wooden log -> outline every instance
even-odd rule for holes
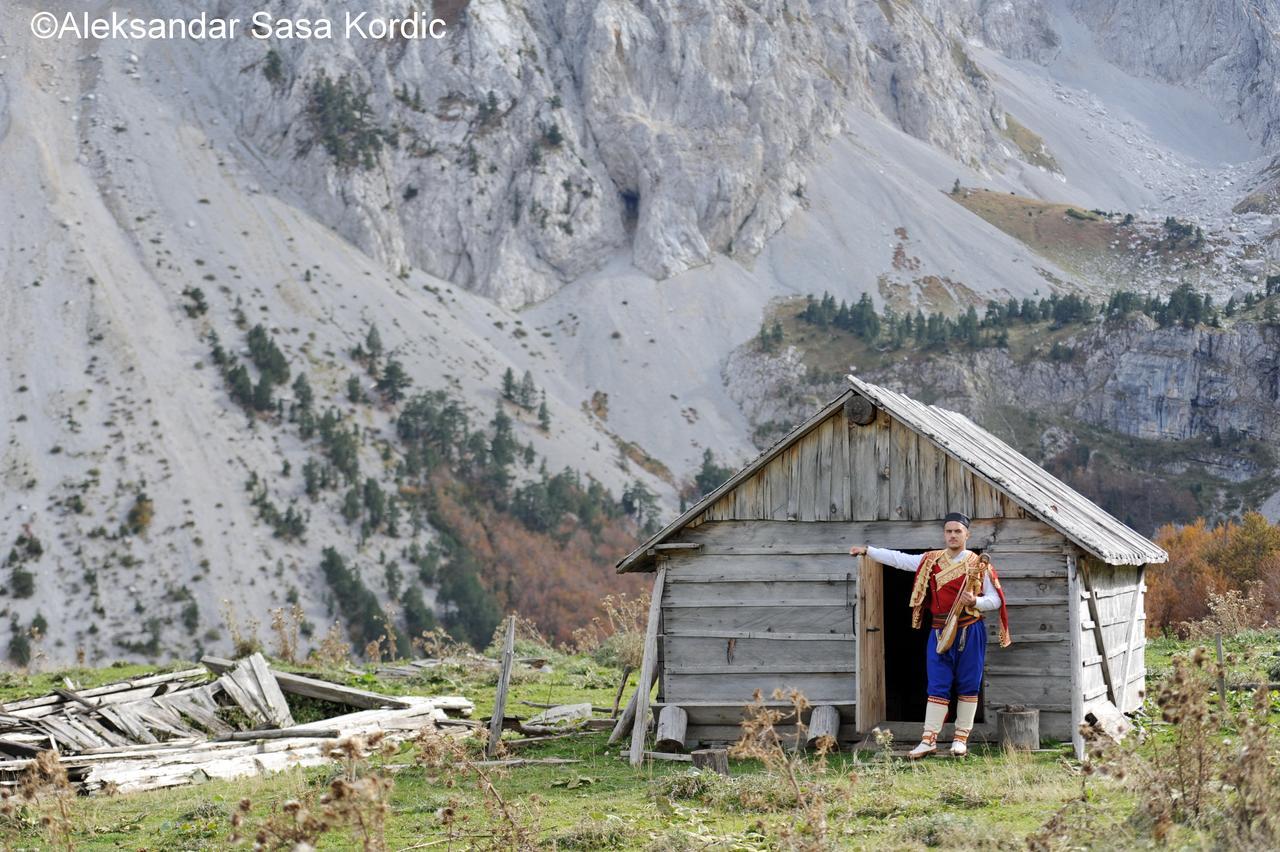
[[[662,612],[662,601],[666,572],[665,565],[657,570],[652,592],[642,659],[641,672],[637,691],[638,699],[631,734],[630,764],[634,767],[640,766],[643,758],[644,744],[647,730],[649,707],[649,686],[656,675],[657,665],[657,635]]]
[[[840,719],[838,710],[833,705],[821,705],[814,708],[809,722],[806,743],[807,748],[821,748],[832,752],[837,748]]]
[[[341,732],[336,729],[299,731],[295,730],[268,729],[264,730],[236,731],[214,737],[211,742],[250,741],[272,739],[315,738],[336,739],[340,737]]]
[[[1020,710],[1002,709],[997,711],[998,744],[1007,749],[1032,751],[1040,748],[1039,720],[1039,709],[1021,709]]]
[[[516,626],[516,616],[510,615],[508,620],[494,710],[490,721],[488,742],[486,748],[486,757],[492,758],[496,755],[503,724],[503,718],[512,664],[514,660],[514,642]]]
[[[654,750],[661,752],[682,752],[686,749],[684,744],[688,721],[688,715],[686,711],[676,705],[670,705],[663,708],[658,719]]]
[[[875,406],[863,396],[853,392],[846,400],[844,406],[844,414],[847,421],[851,424],[855,424],[859,426],[867,426],[875,421],[877,412]]]
[[[701,749],[691,752],[692,761],[695,768],[710,770],[727,777],[729,773],[727,749]]]

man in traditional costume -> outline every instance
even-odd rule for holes
[[[946,514],[943,531],[946,548],[915,555],[869,546],[855,546],[850,549],[851,556],[867,555],[876,562],[916,573],[909,604],[913,609],[912,626],[921,627],[927,609],[932,625],[926,644],[928,698],[922,740],[907,756],[917,760],[936,752],[936,740],[945,719],[953,692],[959,697],[951,753],[956,756],[967,755],[967,740],[975,719],[987,644],[982,614],[998,609],[1000,621],[999,641],[1002,648],[1010,644],[1006,603],[996,572],[990,562],[966,549],[971,519],[960,513]]]

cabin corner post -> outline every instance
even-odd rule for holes
[[[1071,734],[1074,751],[1077,758],[1082,760],[1084,756],[1084,744],[1081,729],[1083,722],[1083,692],[1084,684],[1083,675],[1082,632],[1083,628],[1080,609],[1081,589],[1078,576],[1077,556],[1073,551],[1067,554],[1069,646],[1072,688],[1071,695]]]
[[[630,765],[636,767],[642,764],[645,740],[647,733],[649,706],[649,694],[656,669],[658,632],[666,573],[665,557],[659,557],[651,598],[639,682],[637,688],[637,705],[633,724],[629,758]]]

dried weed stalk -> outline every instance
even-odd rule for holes
[[[25,823],[23,809],[38,815],[40,828],[52,848],[71,850],[75,848],[70,812],[75,793],[57,753],[51,750],[40,751],[20,777],[16,789],[6,788],[0,791],[0,816],[3,816],[7,835],[12,828],[22,829]],[[11,848],[10,837],[6,836],[6,848]]]
[[[300,626],[304,617],[304,612],[298,604],[294,604],[289,608],[279,607],[271,610],[271,628],[276,640],[275,654],[278,658],[290,663],[296,663],[299,649],[299,636]]]
[[[236,610],[230,599],[223,599],[219,609],[232,640],[233,648],[233,657],[237,659],[262,651],[262,644],[258,636],[259,623],[257,619],[247,617],[243,630]]]
[[[232,832],[228,841],[236,846],[252,839],[253,850],[288,850],[302,852],[314,849],[321,835],[328,832],[345,829],[365,852],[382,852],[386,851],[385,826],[394,782],[391,776],[371,767],[370,758],[376,754],[387,757],[394,749],[380,731],[366,736],[353,736],[325,744],[325,755],[339,762],[342,770],[318,799],[313,795],[300,800],[291,800],[270,812],[255,827],[247,824],[252,812],[252,801],[243,798],[232,818]]]
[[[608,657],[604,662],[621,667],[638,668],[641,664],[650,601],[648,593],[633,598],[622,593],[617,595],[608,595],[600,603],[603,616],[594,616],[590,624],[573,632],[571,646],[574,653]]]
[[[817,763],[811,763],[806,757],[802,747],[806,741],[808,730],[802,715],[811,706],[803,694],[793,689],[788,691],[774,690],[773,699],[788,701],[790,709],[774,708],[765,705],[761,692],[757,690],[741,724],[742,735],[729,751],[732,757],[761,760],[768,772],[786,786],[796,802],[796,821],[781,826],[779,840],[781,848],[799,850],[823,850],[831,846],[827,816],[832,788],[822,783],[819,777],[826,772],[826,755],[834,744],[823,740],[817,744]],[[776,726],[790,717],[795,719],[796,738],[793,749],[787,750]]]
[[[309,660],[318,667],[328,669],[335,669],[343,667],[351,662],[352,650],[340,623],[336,620],[323,637],[318,647],[312,650]]]
[[[458,772],[471,777],[480,793],[490,823],[493,827],[492,833],[484,836],[494,849],[535,850],[539,848],[538,838],[539,832],[535,807],[538,803],[536,797],[528,797],[517,807],[505,798],[494,783],[497,770],[474,759],[473,754],[483,754],[483,749],[468,748],[468,739],[482,745],[487,736],[485,732],[478,730],[470,737],[460,739],[443,735],[431,728],[424,728],[414,740],[417,750],[416,762],[425,769],[441,773],[451,787]],[[441,822],[452,832],[456,816],[456,809],[452,809]],[[473,840],[481,836],[472,834]]]
[[[1159,843],[1183,843],[1174,834],[1179,829],[1234,848],[1277,848],[1280,844],[1280,735],[1269,719],[1273,703],[1269,689],[1257,689],[1248,707],[1233,715],[1209,703],[1218,671],[1204,648],[1198,648],[1188,657],[1174,657],[1172,672],[1160,687],[1155,699],[1163,723],[1142,736],[1133,735],[1119,745],[1087,726],[1083,728],[1089,755],[1082,768],[1082,791],[1079,802],[1089,802],[1084,779],[1092,775],[1108,776],[1129,787],[1137,797],[1136,817],[1127,821],[1124,827]],[[1097,820],[1070,820],[1065,812],[1084,810],[1080,805],[1065,807],[1038,832],[1032,848],[1047,849],[1088,842],[1089,823],[1097,833]]]

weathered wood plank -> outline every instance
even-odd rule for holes
[[[412,706],[410,702],[397,698],[296,674],[272,670],[272,675],[284,693],[320,699],[367,710],[386,709],[408,709]],[[235,663],[229,660],[205,655],[200,662],[215,673],[224,673],[234,668]]]
[[[856,625],[858,658],[859,662],[856,722],[860,730],[866,731],[885,717],[886,708],[885,664],[883,621],[883,572],[887,569],[864,554],[859,560],[859,581],[857,587],[858,596]]]
[[[985,481],[979,478],[974,478],[974,492],[975,510],[974,517],[981,518],[994,518],[1003,516],[999,494],[994,488]]]
[[[1139,606],[1142,602],[1143,596],[1140,590],[1145,568],[1141,566],[1136,570],[1135,587],[1131,599],[1131,608],[1125,630],[1124,644],[1124,660],[1121,668],[1122,676],[1121,683],[1127,685],[1130,681],[1135,645],[1141,655],[1143,646],[1142,637],[1135,636],[1135,629],[1138,624],[1138,617]],[[1119,710],[1123,713],[1131,709],[1128,704],[1128,689],[1121,690]]]
[[[638,687],[644,690],[638,701],[632,732],[630,752],[630,764],[634,767],[641,765],[648,721],[649,704],[647,691],[657,669],[659,621],[662,616],[661,603],[664,592],[666,571],[663,565],[657,570],[652,591]],[[664,696],[669,694],[669,685],[664,682],[663,687]]]
[[[699,555],[751,552],[764,553],[847,553],[851,544],[872,541],[878,545],[903,550],[929,549],[943,546],[941,524],[932,520],[897,522],[849,522],[793,523],[773,521],[732,521],[708,522],[681,534],[681,541],[701,543],[703,547]],[[1064,541],[1062,535],[1045,524],[1031,519],[985,519],[971,524],[970,548],[980,550],[1027,545],[1048,548],[1061,545]]]
[[[751,607],[711,606],[668,609],[664,614],[668,632],[677,633],[687,630],[708,630],[725,629],[764,632],[794,633],[799,632],[817,632],[848,633],[852,628],[853,607],[841,605],[824,606],[767,606]]]
[[[664,639],[668,637],[675,639],[679,638],[740,639],[762,639],[772,641],[854,641],[855,633],[820,633],[798,632],[789,633],[725,630],[691,630],[675,631],[668,628],[660,635]]]
[[[738,666],[746,670],[753,666],[768,666],[767,671],[822,671],[829,667],[831,671],[852,671],[856,656],[856,645],[852,638],[842,640],[829,638],[829,634],[822,639],[797,640],[752,638],[752,639],[669,636],[664,637],[665,660],[668,672],[690,673],[688,667],[701,665]],[[816,637],[824,634],[809,634]]]
[[[917,510],[918,484],[916,453],[916,433],[904,424],[894,419],[890,428],[890,476],[889,480],[891,511],[890,518],[897,520],[918,520]]]
[[[1084,743],[1080,728],[1084,720],[1083,704],[1082,637],[1077,557],[1073,554],[1067,554],[1068,583],[1068,627],[1067,634],[1069,643],[1070,671],[1073,684],[1070,700],[1070,715],[1071,737],[1076,758],[1080,760],[1084,759]]]
[[[1086,601],[1090,617],[1094,624],[1093,632],[1095,640],[1097,652],[1102,655],[1102,672],[1108,688],[1108,694],[1113,704],[1118,706],[1121,702],[1118,696],[1107,655],[1107,647],[1102,628],[1102,623],[1099,616],[1097,599],[1092,593],[1090,570],[1092,560],[1086,559],[1080,562],[1079,566],[1081,582],[1084,590],[1087,594]]]
[[[954,511],[959,511],[971,517],[974,515],[973,476],[958,460],[946,455],[945,472],[947,487],[947,505],[954,507]]]
[[[750,701],[757,690],[765,697],[772,696],[776,690],[786,691],[796,688],[812,702],[827,703],[838,701],[849,702],[854,700],[856,693],[854,675],[844,673],[812,673],[790,674],[749,673],[745,674],[721,674],[671,675],[669,684],[664,685],[665,702],[684,705],[685,699]]]
[[[918,442],[920,462],[921,500],[920,517],[925,520],[932,519],[941,520],[949,510],[948,504],[946,468],[947,456],[930,440],[921,436]]]
[[[490,718],[488,739],[486,747],[486,757],[491,759],[496,756],[503,727],[506,700],[514,658],[514,643],[516,628],[516,615],[508,616],[495,699],[494,710]]]
[[[853,673],[857,670],[853,660],[838,661],[803,663],[788,660],[783,663],[731,664],[705,664],[675,665],[669,666],[667,670],[670,675],[690,675],[753,674],[776,676],[780,678],[804,674]]]
[[[876,495],[876,520],[897,519],[892,494],[892,487],[886,472],[891,472],[892,456],[891,446],[892,432],[892,418],[883,409],[878,412],[874,435],[875,445],[874,450]]]
[[[847,521],[852,519],[850,500],[850,454],[848,421],[842,411],[836,420],[834,432],[833,487],[833,502],[838,508],[837,514],[828,519]]]
[[[877,519],[880,474],[876,464],[876,436],[880,430],[875,422],[867,427],[851,426],[848,435],[850,460],[849,465],[849,499],[850,511],[849,520],[871,521]]]
[[[669,583],[664,594],[663,609],[709,606],[816,606],[829,605],[833,599],[852,598],[852,581],[842,578],[837,582],[822,582],[777,580],[765,581],[727,581],[719,583]]]

